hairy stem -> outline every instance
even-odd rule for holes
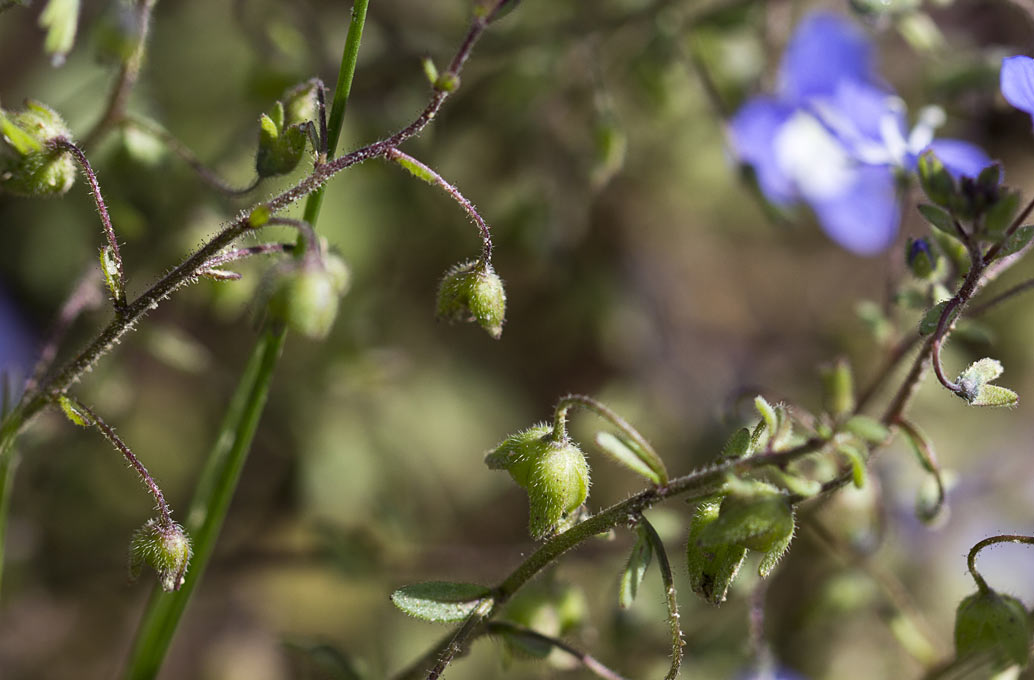
[[[672,664],[664,680],[674,680],[678,675],[683,656],[684,640],[680,625],[680,616],[678,610],[677,592],[674,583],[674,578],[668,557],[663,542],[654,528],[645,517],[641,517],[640,522],[643,527],[657,557],[668,610],[668,619],[671,636],[672,654]]]
[[[117,434],[112,427],[108,424],[94,411],[73,397],[65,395],[74,404],[75,408],[88,416],[91,422],[109,442],[120,452],[130,465],[137,473],[154,498],[164,526],[169,526],[173,524],[170,509],[161,490],[146,468],[135,455],[129,447]]]
[[[967,563],[968,569],[978,588],[981,593],[987,593],[990,589],[986,582],[977,570],[975,564],[978,553],[989,546],[1007,542],[1034,545],[1034,536],[1016,535],[997,535],[980,541],[972,547],[967,558]]]
[[[621,416],[602,403],[588,396],[572,394],[562,397],[555,408],[553,431],[553,440],[560,441],[566,437],[566,424],[568,411],[575,406],[583,408],[592,412],[612,424],[633,441],[645,458],[643,462],[649,466],[659,477],[661,485],[667,484],[669,479],[668,472],[660,456],[644,436]]]
[[[623,676],[603,664],[592,656],[577,649],[562,640],[549,636],[525,627],[508,622],[497,622],[493,621],[486,625],[485,635],[515,635],[533,639],[559,649],[571,656],[596,676],[605,680],[626,680]]]
[[[56,319],[47,334],[32,374],[25,384],[25,390],[33,391],[52,366],[61,342],[70,327],[81,314],[89,310],[98,308],[103,304],[104,298],[101,292],[101,273],[95,266],[91,266],[75,285],[72,292],[61,308]]]
[[[445,180],[441,175],[425,164],[394,147],[386,152],[386,158],[395,162],[405,168],[415,176],[441,188],[448,194],[464,209],[478,227],[483,244],[481,258],[487,264],[491,262],[492,250],[492,240],[489,226],[474,206],[456,187]]]
[[[116,235],[95,174],[83,151],[72,142],[64,138],[58,138],[51,141],[53,147],[69,152],[80,165],[87,180],[101,220],[104,232],[116,270],[117,280],[114,290],[110,290],[117,315],[121,315],[126,306],[126,290],[124,269]]]
[[[83,148],[89,148],[96,144],[102,136],[119,123],[124,115],[129,96],[138,79],[143,62],[149,33],[152,13],[157,0],[138,0],[136,8],[136,19],[135,33],[137,40],[132,50],[121,66],[115,83],[109,95],[106,106],[100,118],[86,135],[83,142]]]
[[[249,184],[243,187],[239,187],[232,185],[207,166],[196,156],[192,150],[163,127],[145,118],[127,113],[119,123],[123,126],[137,129],[157,139],[182,160],[206,183],[217,190],[229,196],[241,196],[249,193],[256,188],[261,181],[261,177],[257,177]]]

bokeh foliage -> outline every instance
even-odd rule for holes
[[[449,199],[385,163],[359,166],[330,183],[319,229],[351,265],[354,278],[331,336],[321,344],[292,337],[215,561],[185,619],[162,677],[335,678],[333,659],[345,655],[375,678],[399,670],[445,632],[400,616],[386,596],[402,584],[434,579],[493,583],[529,551],[524,495],[481,461],[502,435],[546,417],[558,396],[574,390],[604,399],[649,436],[676,475],[711,460],[730,429],[750,417],[749,393],[818,403],[818,363],[846,353],[863,381],[879,364],[881,351],[853,310],[860,298],[883,302],[886,277],[901,274],[900,248],[883,258],[858,259],[830,244],[805,213],[774,225],[760,209],[727,154],[715,108],[691,63],[695,57],[708,69],[726,112],[770,80],[780,47],[809,2],[525,1],[479,44],[457,93],[430,129],[407,148],[465,191],[494,227],[496,270],[508,284],[507,324],[498,343],[475,328],[434,322],[437,280],[449,265],[479,252],[476,230]],[[954,606],[971,589],[960,557],[976,537],[1030,525],[1029,408],[979,414],[927,384],[913,414],[936,443],[942,463],[960,474],[946,525],[932,532],[912,516],[922,474],[903,445],[881,456],[866,493],[882,492],[881,504],[851,491],[811,515],[768,590],[767,632],[782,662],[813,678],[911,677],[921,669],[905,650],[910,640],[872,575],[807,530],[810,519],[853,541],[879,569],[896,574],[929,623],[934,656],[949,654]],[[125,584],[126,544],[151,501],[104,442],[48,414],[28,432],[13,503],[0,622],[0,667],[4,678],[110,678],[123,662],[148,586]],[[221,173],[242,186],[250,180],[258,117],[285,88],[318,74],[330,82],[347,25],[348,3],[164,0],[156,6],[152,43],[130,109],[157,119]],[[201,460],[257,328],[254,298],[269,264],[249,262],[243,282],[199,284],[161,308],[89,376],[82,391],[133,446],[177,506],[185,507]],[[877,37],[885,72],[909,101],[945,105],[955,136],[968,137],[1005,161],[1010,185],[1027,188],[1034,178],[1029,123],[998,100],[995,74],[1003,46],[1024,49],[1034,28],[1011,6],[961,2],[929,8],[945,39],[942,47],[918,48],[885,20]],[[132,288],[139,291],[243,204],[211,192],[177,159],[128,132],[89,152],[124,245]],[[372,0],[343,140],[349,149],[405,124],[427,99],[420,57],[448,58],[467,27],[467,1]],[[98,227],[90,197],[79,187],[56,201],[0,198],[0,285],[38,338],[80,274],[96,262]],[[118,3],[83,2],[79,42],[59,69],[43,54],[36,7],[0,14],[0,95],[6,106],[32,96],[60,109],[74,132],[86,131],[101,109],[112,71],[103,56],[118,25]],[[650,573],[632,610],[616,611],[618,577],[634,535],[626,532],[571,554],[538,588],[582,587],[592,616],[570,638],[625,673],[659,677],[668,664],[660,580]],[[683,565],[677,564],[687,640],[684,677],[726,678],[749,665],[747,577],[717,611],[691,600]],[[1018,393],[1034,394],[1033,319],[1022,300],[983,319]],[[622,498],[639,484],[599,455],[593,461],[593,508]],[[1034,591],[1014,553],[984,556],[984,574],[1029,603]],[[449,672],[457,679],[499,676],[498,648],[485,641]],[[668,544],[677,543],[691,512],[677,501],[648,515]],[[987,353],[978,337],[951,342],[945,361],[958,370]],[[507,677],[546,677],[559,671],[516,660]],[[76,325],[73,348],[107,319],[101,311]],[[911,214],[905,231],[922,229]]]

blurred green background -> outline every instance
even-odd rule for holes
[[[768,220],[727,154],[720,117],[691,62],[704,65],[726,112],[772,83],[781,50],[796,21],[813,6],[849,13],[847,2],[639,0],[527,0],[487,33],[438,121],[404,149],[434,167],[472,199],[494,229],[496,269],[508,284],[507,326],[498,343],[475,327],[435,323],[436,283],[449,266],[478,254],[476,229],[446,196],[379,161],[356,167],[331,181],[319,229],[353,267],[353,283],[330,339],[320,345],[292,336],[213,563],[183,621],[162,677],[213,679],[344,678],[342,657],[370,678],[387,677],[413,660],[449,629],[408,619],[387,601],[395,587],[425,579],[498,583],[529,551],[525,495],[502,473],[487,470],[482,455],[509,433],[550,416],[553,403],[568,391],[593,395],[615,408],[652,440],[675,475],[709,462],[730,431],[752,417],[742,396],[765,395],[818,409],[818,364],[848,355],[863,385],[882,361],[883,349],[854,312],[859,299],[883,303],[903,268],[900,246],[881,257],[861,259],[836,248],[804,212],[779,225]],[[1022,394],[1019,409],[974,410],[930,383],[922,389],[912,415],[934,441],[943,464],[958,473],[948,520],[935,530],[919,524],[912,509],[924,475],[901,444],[880,455],[870,488],[807,510],[789,556],[768,585],[765,629],[776,658],[808,678],[907,678],[923,672],[915,656],[949,657],[954,607],[972,589],[963,558],[970,545],[993,532],[1029,532],[1034,504],[1034,464],[1030,455],[1034,319],[1022,298],[982,319],[994,341],[954,340],[945,354],[950,373],[987,354],[1003,360],[1006,384]],[[48,413],[22,438],[0,608],[0,678],[114,678],[122,666],[152,580],[126,585],[128,537],[151,515],[151,498],[103,439]],[[148,58],[129,108],[158,120],[226,178],[242,186],[252,178],[258,116],[289,86],[316,75],[334,83],[350,2],[163,0],[157,4]],[[271,262],[247,263],[242,282],[197,284],[160,307],[75,390],[116,428],[160,481],[173,507],[183,509],[259,324],[254,300]],[[884,73],[914,111],[930,102],[948,109],[948,135],[976,141],[1005,161],[1008,183],[1026,189],[1034,178],[1034,140],[1027,117],[1008,108],[997,93],[998,59],[1030,48],[1034,25],[1013,5],[958,1],[897,15],[869,15]],[[245,201],[220,198],[177,159],[139,137],[114,133],[90,154],[122,242],[132,291],[141,291],[238,210],[290,183],[267,182]],[[447,63],[469,25],[469,0],[372,0],[342,143],[346,149],[380,138],[411,121],[429,97],[419,58]],[[0,197],[0,286],[38,338],[79,276],[95,264],[101,229],[81,181],[63,198],[45,201]],[[654,568],[632,610],[616,609],[617,578],[632,536],[620,530],[613,539],[585,545],[535,583],[540,592],[579,586],[590,614],[565,638],[631,677],[661,677],[668,665],[662,589]],[[0,14],[0,100],[9,109],[28,96],[51,104],[81,135],[101,112],[114,68],[103,54],[119,24],[120,4],[84,1],[77,45],[62,68],[51,67],[36,23],[41,3]],[[718,610],[696,601],[685,580],[684,536],[690,509],[676,500],[647,514],[670,546],[687,636],[685,678],[734,678],[754,662],[747,616],[756,579],[749,568]],[[590,677],[581,669],[521,660],[504,667],[498,644],[484,640],[449,671],[449,678]],[[1031,557],[1009,546],[983,555],[981,568],[992,585],[1032,602]],[[642,484],[592,452],[591,510],[622,500]],[[885,576],[899,580],[931,645],[914,642],[880,585]],[[110,316],[98,310],[76,325],[61,356],[83,345]],[[816,539],[815,521],[864,556],[859,560]],[[598,422],[582,413],[573,430],[589,450]],[[1032,274],[1023,264],[995,288]],[[905,233],[924,229],[910,212]]]

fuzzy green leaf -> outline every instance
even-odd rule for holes
[[[845,430],[873,444],[881,444],[889,438],[890,432],[887,427],[874,418],[862,415],[856,415],[849,419],[844,425]]]
[[[61,409],[71,422],[80,427],[88,427],[94,424],[93,419],[77,407],[75,403],[65,395],[61,395],[58,400]]]
[[[1008,407],[1017,406],[1019,399],[1018,394],[1010,389],[995,385],[984,385],[979,388],[977,395],[968,402],[972,405],[977,406]]]
[[[933,333],[938,329],[939,322],[944,310],[949,301],[943,301],[934,306],[926,312],[920,323],[919,329],[920,335],[928,335]],[[957,308],[952,313],[948,321],[949,325],[957,314]]]
[[[47,30],[44,46],[45,51],[52,55],[53,65],[60,66],[64,61],[65,57],[74,44],[78,23],[80,0],[50,0],[39,17],[39,26]]]
[[[638,452],[638,447],[632,442],[619,435],[615,435],[609,432],[601,431],[596,434],[595,441],[598,447],[616,462],[649,480],[655,484],[661,484],[661,480],[657,473],[646,464]]]
[[[468,583],[438,582],[426,582],[406,586],[392,593],[391,600],[400,610],[416,618],[432,622],[454,622],[463,620],[485,599],[490,596],[490,591],[487,587]]]
[[[852,469],[852,482],[856,488],[863,488],[867,479],[866,456],[863,449],[851,442],[842,442],[837,445],[837,451],[844,455],[848,460]]]
[[[752,435],[750,430],[746,428],[740,428],[733,433],[726,442],[722,449],[719,460],[732,459],[743,457],[751,452]]]
[[[1004,257],[1018,252],[1028,245],[1034,236],[1034,225],[1028,225],[1018,228],[1003,244],[999,255]]]
[[[917,208],[924,218],[934,227],[954,237],[956,233],[952,218],[949,213],[942,209],[928,204],[919,204]]]
[[[780,560],[786,553],[794,535],[794,531],[790,530],[782,540],[775,543],[769,551],[764,554],[759,564],[758,573],[761,578],[767,578],[775,568]]]
[[[619,605],[625,609],[630,608],[638,593],[638,589],[647,571],[653,556],[653,550],[652,545],[644,529],[640,527],[637,531],[637,537],[620,578],[619,597]]]
[[[984,228],[987,233],[993,235],[1000,234],[1007,229],[1018,210],[1020,202],[1020,192],[1010,191],[1002,196],[985,211],[984,222]]]

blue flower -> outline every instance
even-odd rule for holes
[[[1034,118],[1034,59],[1024,56],[1014,56],[1003,59],[1000,74],[1000,88],[1003,96],[1012,106],[1029,114]]]
[[[27,377],[28,372],[31,368],[34,357],[34,344],[31,333],[22,317],[0,288],[0,374],[7,372],[17,379]]]
[[[731,144],[740,161],[753,166],[760,187],[767,199],[783,208],[802,201],[811,207],[826,233],[838,244],[857,254],[873,254],[888,248],[896,236],[901,217],[896,172],[914,172],[919,155],[931,148],[953,175],[974,176],[992,161],[976,146],[957,140],[934,140],[934,129],[944,122],[944,112],[935,107],[923,108],[912,131],[907,130],[905,106],[875,70],[873,49],[866,35],[855,25],[832,13],[812,13],[802,22],[789,43],[781,65],[776,95],[752,97],[730,120]]]

